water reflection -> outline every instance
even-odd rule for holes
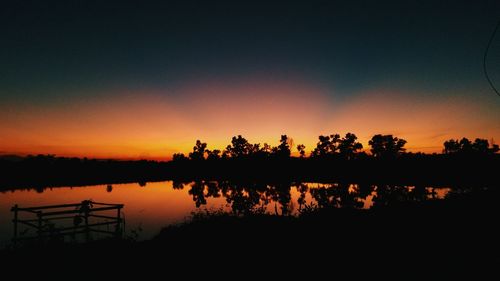
[[[451,188],[434,188],[421,185],[413,186],[378,184],[380,185],[362,184],[336,183],[327,184],[323,183],[300,183],[282,182],[266,184],[262,183],[232,183],[228,181],[199,181],[183,183],[174,181],[173,185],[174,189],[188,189],[188,193],[192,198],[197,208],[204,206],[210,198],[216,198],[223,197],[234,214],[269,213],[279,215],[293,215],[299,213],[306,206],[313,206],[319,208],[342,208],[365,209],[381,207],[400,202],[418,202],[435,199],[443,199]]]
[[[365,209],[382,207],[399,201],[420,201],[444,198],[451,188],[437,188],[433,187],[377,184],[291,182],[274,182],[270,183],[254,182],[204,181],[186,182],[175,181],[136,183],[74,187],[56,187],[50,188],[36,187],[29,189],[18,189],[0,192],[0,249],[12,237],[12,214],[9,209],[15,204],[24,207],[43,205],[53,205],[77,202],[89,199],[99,202],[117,202],[125,204],[126,235],[136,233],[139,239],[148,239],[159,233],[160,229],[170,224],[183,221],[199,209],[213,209],[226,211],[239,215],[265,213],[283,216],[296,215],[314,208],[350,208]]]

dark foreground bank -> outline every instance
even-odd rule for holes
[[[30,263],[30,266],[63,266],[70,267],[90,266],[88,270],[113,263],[121,263],[121,273],[144,266],[150,267],[154,264],[161,264],[169,270],[180,270],[179,266],[190,266],[194,269],[219,270],[240,268],[254,273],[264,267],[270,267],[290,274],[295,270],[330,271],[329,267],[350,266],[354,265],[359,268],[377,268],[384,271],[395,269],[409,269],[416,273],[431,272],[454,272],[472,268],[487,272],[494,269],[499,263],[500,240],[498,202],[499,191],[492,189],[472,192],[468,194],[456,195],[445,200],[435,200],[416,203],[403,203],[381,208],[366,210],[328,208],[307,210],[299,216],[251,215],[240,217],[225,213],[197,214],[189,222],[164,228],[155,238],[148,241],[116,240],[100,241],[84,244],[67,244],[47,246],[39,248],[7,249],[1,252],[2,262],[15,264]],[[289,268],[280,268],[278,264],[288,264]],[[129,264],[135,267],[126,268]]]

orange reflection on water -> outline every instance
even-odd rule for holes
[[[171,180],[165,182],[135,183],[78,187],[65,187],[9,191],[0,193],[0,247],[11,238],[12,229],[10,208],[17,203],[21,207],[27,207],[76,203],[86,200],[98,202],[124,204],[123,212],[126,223],[125,233],[130,235],[133,230],[139,233],[138,239],[147,239],[159,233],[162,228],[171,224],[184,221],[194,212],[201,209],[232,211],[236,214],[259,212],[280,215],[297,215],[306,208],[357,208],[368,209],[375,205],[387,206],[393,198],[403,198],[403,200],[424,200],[444,198],[451,188],[440,188],[407,186],[329,183],[289,183],[267,184],[235,184],[227,182],[204,181],[174,184]]]
[[[173,189],[171,181],[147,183],[143,188],[136,183],[124,184],[113,184],[111,193],[107,191],[107,185],[101,185],[81,187],[66,187],[45,189],[42,193],[38,193],[33,190],[17,190],[13,192],[0,193],[0,226],[10,226],[11,219],[10,209],[15,203],[22,207],[76,203],[89,199],[98,202],[125,204],[124,213],[128,230],[143,228],[140,238],[145,239],[160,232],[161,228],[170,224],[182,221],[196,209],[190,196],[186,191]],[[218,207],[225,204],[224,199],[220,198],[215,198],[209,201],[207,207]]]

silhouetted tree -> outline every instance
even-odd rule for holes
[[[340,135],[338,134],[333,134],[329,136],[325,136],[321,135],[318,137],[319,139],[315,149],[312,151],[311,156],[314,157],[320,157],[322,156],[334,154],[338,149],[337,145],[340,139]]]
[[[250,154],[254,154],[260,152],[261,150],[260,143],[255,143],[257,144],[252,144],[250,151]]]
[[[230,154],[229,151],[225,150],[222,151],[221,159],[226,159],[230,158]]]
[[[206,143],[203,143],[199,140],[197,140],[195,145],[193,148],[193,152],[189,153],[189,158],[192,160],[204,160],[204,156],[207,145]]]
[[[260,144],[253,144],[253,147],[251,153],[252,154],[258,158],[263,159],[264,159],[269,156],[272,152],[272,147],[266,143],[265,142],[261,148]]]
[[[274,154],[279,157],[284,157],[282,158],[290,157],[291,152],[290,145],[290,144],[292,141],[291,139],[286,136],[288,135],[281,135],[280,142],[280,144],[276,147],[273,150]]]
[[[357,152],[359,150],[363,148],[362,144],[358,142],[357,143],[357,138],[355,134],[349,133],[347,133],[344,138],[340,139],[339,142],[338,148],[341,155],[346,159],[352,159]]]
[[[464,138],[461,139],[459,143],[460,145],[460,151],[463,152],[468,153],[472,152],[472,142],[468,139],[464,137]]]
[[[476,138],[473,144],[472,145],[472,150],[477,153],[487,154],[492,153],[490,154],[496,153],[500,150],[498,145],[496,144],[492,144],[491,147],[488,141],[489,140]]]
[[[405,151],[404,145],[406,144],[406,140],[402,139],[398,139],[398,138],[391,135],[384,135],[378,134],[373,136],[369,143],[372,148],[370,150],[374,157],[381,158],[394,158],[401,153]]]
[[[211,160],[211,161],[220,159],[220,155],[221,151],[216,149],[214,150],[206,150],[207,156],[207,160]]]
[[[264,142],[262,149],[261,147],[261,151],[262,151],[269,154],[270,153],[272,152],[272,148],[269,144],[265,143]]]
[[[235,158],[239,158],[243,156],[248,156],[253,150],[253,145],[251,144],[244,138],[240,135],[236,136],[238,137],[233,137],[231,141],[231,145],[228,145],[226,148],[227,154],[231,157]]]
[[[455,140],[451,139],[449,140],[444,142],[444,146],[443,153],[447,154],[451,154],[456,153],[460,151],[460,144],[458,140]]]
[[[489,151],[489,142],[487,141],[489,140],[476,138],[473,144],[472,145],[472,150],[476,151],[474,152],[484,153],[488,153]]]
[[[188,159],[183,153],[174,153],[173,156],[173,161],[175,162],[184,161]]]
[[[492,144],[491,152],[494,153],[496,153],[500,151],[500,148],[498,144]]]
[[[495,153],[499,151],[499,146],[495,144],[490,145],[488,141],[489,140],[476,138],[473,144],[469,139],[464,137],[460,141],[451,139],[444,142],[444,146],[443,153],[448,154],[456,154],[454,153],[469,154],[473,153],[482,154],[491,154]]]
[[[321,135],[317,138],[319,138],[319,140],[317,144],[315,149],[311,152],[311,156],[314,157],[327,155],[329,151],[330,143],[330,138],[329,136],[325,136]]]
[[[301,144],[299,144],[298,146],[297,144],[297,149],[299,152],[301,158],[304,158],[305,156],[305,145]]]

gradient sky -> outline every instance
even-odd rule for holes
[[[286,134],[312,151],[319,134],[355,132],[364,144],[376,133],[393,134],[406,139],[411,151],[440,152],[444,139],[464,137],[500,140],[500,98],[489,87],[482,72],[484,50],[500,15],[500,1],[372,1],[371,5],[362,1],[275,1],[249,1],[165,1],[161,3],[146,1],[8,1],[0,9],[0,154],[50,153],[65,156],[167,159],[175,152],[188,152],[197,138],[209,143],[209,148],[223,148],[235,134],[242,134],[252,142],[277,144],[280,134]],[[488,59],[488,68],[493,82],[500,88],[500,33],[493,42]]]

